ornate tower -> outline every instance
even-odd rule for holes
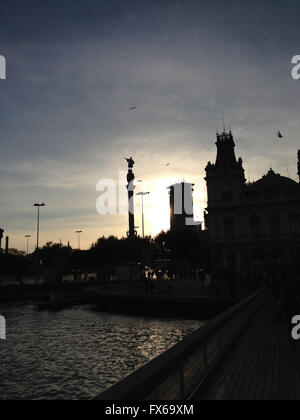
[[[129,224],[129,230],[127,234],[129,237],[133,237],[136,235],[134,217],[134,194],[135,186],[134,184],[135,176],[133,172],[133,167],[135,163],[131,156],[130,158],[126,159],[128,163],[127,183],[128,197],[128,202]]]
[[[246,181],[241,157],[237,161],[235,154],[235,145],[232,132],[226,133],[225,131],[221,134],[217,134],[217,140],[216,144],[217,148],[217,156],[215,164],[209,162],[206,168],[206,175],[208,198],[208,207],[218,207],[228,203],[232,204],[240,200],[242,189]]]
[[[246,179],[245,178],[244,171],[241,158],[236,159],[235,150],[235,143],[231,132],[228,133],[224,130],[221,134],[217,134],[217,155],[215,164],[209,162],[206,168],[206,175],[208,202],[207,214],[205,216],[206,227],[209,229],[209,238],[211,254],[211,259],[214,264],[213,269],[217,272],[225,269],[233,271],[237,271],[239,262],[239,252],[235,244],[236,236],[240,231],[236,230],[241,224],[242,217],[237,209],[241,207]],[[224,247],[222,243],[228,244]]]

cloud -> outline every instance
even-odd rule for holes
[[[270,164],[278,171],[296,178],[296,152],[298,147],[299,119],[298,91],[300,84],[290,78],[291,59],[297,52],[292,2],[281,7],[267,2],[230,2],[226,6],[221,2],[149,2],[145,5],[133,1],[122,7],[120,2],[91,2],[85,10],[80,2],[66,2],[56,10],[35,4],[34,10],[45,30],[30,17],[27,24],[20,14],[13,23],[20,26],[15,35],[7,26],[1,29],[5,43],[4,51],[8,64],[8,80],[1,84],[0,191],[1,201],[0,222],[15,239],[16,245],[24,248],[22,234],[35,229],[35,217],[32,207],[33,201],[44,201],[48,204],[44,212],[44,240],[71,237],[75,226],[87,231],[82,243],[87,246],[103,233],[126,234],[128,218],[121,216],[100,218],[94,210],[97,197],[95,186],[100,177],[118,180],[119,170],[126,169],[124,157],[131,155],[136,159],[136,176],[148,181],[152,188],[158,188],[158,178],[164,183],[185,179],[196,183],[196,213],[201,216],[205,195],[204,171],[207,161],[215,159],[215,131],[222,129],[224,115],[236,138],[237,156],[243,155],[247,177],[257,179],[267,171]],[[278,128],[286,135],[281,144],[274,135]],[[167,202],[167,191],[162,187],[162,201]],[[147,224],[149,230],[152,222],[149,210]],[[134,112],[127,110],[131,105],[139,105]],[[13,15],[5,6],[5,13]]]

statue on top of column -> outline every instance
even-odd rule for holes
[[[125,158],[125,159],[128,163],[128,168],[131,169],[132,169],[135,163],[132,157],[128,158]]]

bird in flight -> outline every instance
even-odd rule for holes
[[[283,136],[281,132],[279,130],[277,133],[278,138],[283,138]]]
[[[130,107],[129,110],[132,111],[136,110],[138,107],[139,106],[132,106],[134,107]]]
[[[166,167],[170,166],[170,163],[168,163],[164,166]]]

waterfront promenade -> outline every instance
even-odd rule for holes
[[[222,362],[210,380],[193,398],[195,399],[218,400],[300,400],[300,342],[291,340],[291,325],[288,320],[274,321],[275,306],[270,300],[266,299],[259,312],[254,319],[249,329],[239,342]]]
[[[236,302],[228,296],[223,298],[211,296],[206,288],[198,282],[184,282],[172,282],[170,289],[167,282],[158,283],[153,290],[145,288],[143,283],[108,283],[100,286],[90,287],[86,290],[98,301],[100,309],[108,311],[137,314],[152,316],[184,317],[205,320],[213,318],[233,305]]]
[[[102,394],[99,399],[121,399],[162,400],[300,400],[300,341],[292,341],[291,334],[292,327],[287,319],[275,320],[275,306],[267,295],[265,291],[260,291],[217,317],[200,329],[154,360]]]

